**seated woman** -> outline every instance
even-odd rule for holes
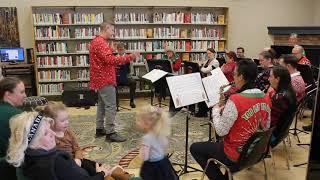
[[[296,106],[297,101],[296,96],[291,84],[291,79],[289,71],[285,67],[279,66],[274,66],[270,73],[269,81],[274,91],[269,91],[269,96],[271,99],[272,106],[271,111],[271,127],[275,126],[271,140],[271,144],[275,146],[278,136],[284,132],[286,129],[283,128],[290,126],[289,124],[291,124],[293,119],[292,115],[295,113],[297,107]]]
[[[270,83],[268,79],[270,75],[271,68],[273,67],[273,58],[274,58],[271,52],[267,51],[264,51],[259,54],[259,61],[260,65],[262,68],[263,69],[261,73],[259,73],[255,81],[256,87],[260,89],[261,90],[266,93],[267,92],[269,87],[270,87]]]
[[[236,64],[235,62],[237,62],[237,57],[235,52],[231,51],[230,51],[226,53],[226,63],[221,66],[221,69],[224,74],[228,80],[229,82],[233,82],[234,80],[233,75]]]
[[[86,170],[78,166],[69,153],[57,149],[55,138],[56,134],[50,127],[52,124],[53,120],[42,115],[37,112],[24,112],[24,113],[14,116],[10,121],[11,136],[9,142],[9,146],[7,156],[6,158],[9,163],[16,167],[22,167],[24,175],[34,180],[57,180],[55,179],[64,180],[74,179],[81,180],[112,180],[113,178],[109,176],[112,173],[113,169],[108,169],[104,166],[96,166],[96,172],[94,175],[90,175]]]
[[[216,58],[216,53],[214,49],[212,48],[208,48],[207,51],[208,60],[203,63],[201,62],[199,63],[200,67],[200,72],[201,70],[202,77],[207,77],[205,76],[211,75],[211,71],[216,68],[219,67],[219,62]],[[209,109],[204,101],[199,103],[198,104],[198,112],[196,113],[195,114],[196,117],[205,117],[208,115],[207,113]]]

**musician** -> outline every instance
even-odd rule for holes
[[[219,67],[219,62],[216,58],[216,53],[214,49],[212,48],[208,48],[207,51],[208,60],[204,62],[199,62],[200,70],[203,76],[206,77],[208,75],[210,75],[210,71],[211,71],[216,68]]]
[[[216,53],[214,49],[212,48],[208,48],[207,51],[208,60],[204,62],[200,62],[199,64],[202,77],[206,77],[207,75],[211,75],[211,71],[216,68],[219,67],[219,61],[214,57],[216,57]],[[207,117],[208,115],[207,113],[209,109],[205,103],[206,102],[202,102],[198,103],[198,111],[199,112],[195,113],[195,117]]]
[[[132,75],[134,74],[133,63],[134,62],[130,62],[122,65],[118,65],[117,68],[117,85],[126,86],[130,87],[129,88],[130,104],[131,108],[135,108],[136,106],[134,102],[136,91],[136,82],[133,78]],[[125,47],[123,43],[119,43],[117,46],[118,57],[119,56],[124,56],[126,55],[125,51]]]
[[[257,75],[257,66],[252,60],[242,60],[237,63],[234,75],[234,82],[237,88],[239,89],[236,94],[231,95],[225,106],[215,105],[212,111],[213,122],[216,132],[219,136],[224,137],[223,141],[217,142],[209,142],[211,141],[193,143],[190,148],[190,152],[194,158],[200,165],[204,169],[209,158],[214,158],[228,166],[237,165],[240,155],[241,149],[252,135],[259,130],[267,130],[270,126],[270,102],[264,93],[259,89],[255,88],[254,81]],[[228,175],[227,173],[223,175],[219,168],[215,163],[210,163],[206,172],[209,179],[215,179],[219,180],[224,179],[228,179]],[[222,110],[222,115],[219,114]]]
[[[292,50],[292,54],[298,58],[298,64],[311,65],[311,63],[309,59],[304,55],[304,49],[303,47],[299,45],[295,45],[293,49]]]
[[[263,69],[261,73],[259,73],[255,81],[256,87],[263,91],[263,92],[267,92],[268,88],[270,87],[270,83],[268,79],[269,79],[271,69],[273,66],[273,57],[274,57],[270,51],[264,51],[259,54],[259,62],[261,66]]]
[[[229,82],[233,82],[234,80],[233,75],[236,64],[235,62],[237,62],[237,56],[235,52],[234,51],[230,51],[226,53],[226,63],[221,66],[221,69],[224,74],[228,80]]]
[[[175,53],[174,49],[168,46],[167,46],[165,50],[165,54],[163,58],[164,59],[166,59],[170,61],[172,65],[172,69],[174,74],[178,74],[178,72],[182,66],[182,61],[179,56]]]

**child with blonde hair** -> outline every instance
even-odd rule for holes
[[[82,150],[79,146],[77,139],[73,131],[69,127],[69,115],[65,105],[57,102],[49,101],[47,105],[42,109],[42,113],[47,116],[53,119],[54,121],[52,128],[56,135],[56,143],[57,149],[62,150],[69,153],[76,163],[77,164],[88,172],[93,177],[96,173],[96,167],[101,165],[93,161],[83,158]],[[127,180],[133,178],[128,173],[124,172],[120,166],[116,166],[109,169],[111,176],[105,179],[112,180]]]
[[[140,171],[140,175],[142,179],[147,180],[174,180],[178,179],[170,162],[166,155],[166,151],[169,143],[168,138],[171,133],[171,123],[167,113],[160,108],[156,108],[148,106],[141,109],[144,109],[138,113],[136,123],[138,127],[145,135],[143,136],[141,149],[140,150],[142,157],[144,161]]]

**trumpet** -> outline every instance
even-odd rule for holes
[[[220,107],[225,105],[226,99],[224,94],[224,90],[226,87],[234,85],[234,82],[230,82],[230,83],[220,86],[219,91],[220,96],[219,101],[219,105]]]

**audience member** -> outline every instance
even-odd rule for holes
[[[25,96],[26,98],[24,83],[20,79],[13,77],[6,77],[0,80],[0,115],[1,113],[0,122],[0,177],[4,177],[8,180],[13,180],[17,179],[16,174],[16,169],[12,166],[7,163],[4,159],[7,153],[8,143],[10,135],[9,121],[11,117],[23,112],[16,107],[22,106]]]

